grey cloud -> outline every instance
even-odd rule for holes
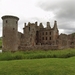
[[[55,17],[54,17],[59,23],[58,22],[58,27],[59,29],[63,29],[65,33],[71,33],[75,32],[75,8],[74,10],[75,6],[75,0],[42,0],[40,1],[39,1],[37,5],[43,10],[45,11],[52,12],[54,13]]]
[[[26,18],[22,20],[20,20],[19,24],[31,22],[31,23],[35,23],[37,20],[39,26],[40,21],[41,22],[45,25],[47,21],[43,18],[33,17],[31,18]]]
[[[75,22],[72,23],[68,22],[66,23],[59,23],[58,25],[60,29],[75,29],[75,24],[74,26]]]
[[[66,34],[64,33],[68,34],[75,33],[75,30],[71,29],[73,30],[69,29],[71,30],[67,29],[64,29],[64,32],[62,33]]]
[[[58,29],[62,29],[64,32],[62,33],[69,34],[70,34],[75,32],[75,22],[61,22],[63,23],[58,23]],[[59,30],[59,32],[60,32],[60,31]]]
[[[47,11],[53,11],[53,12],[56,16],[56,18],[66,19],[64,18],[71,19],[75,19],[75,8],[74,10],[75,4],[75,0],[59,0],[61,1],[57,0],[52,0],[54,1],[48,0],[43,0],[45,1],[41,0],[43,1],[38,2],[38,6],[44,10]]]

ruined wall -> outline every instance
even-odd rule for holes
[[[60,34],[58,40],[58,45],[60,49],[61,49],[74,48],[75,48],[75,34],[68,34],[70,35],[64,34]]]
[[[19,47],[19,51],[23,51],[30,50],[56,50],[60,48],[56,45],[57,46],[45,45],[36,45],[34,46],[22,46],[20,49]]]
[[[47,44],[51,45],[51,41],[53,40],[53,36],[52,33],[53,33],[51,29],[50,30],[48,29],[41,29],[39,32],[39,36],[40,34],[39,38],[39,42],[42,44],[47,45]]]
[[[47,27],[45,28],[40,28],[39,33],[39,43],[41,43],[43,45],[56,45],[56,41],[58,37],[59,33],[57,26],[57,25],[56,21],[53,28],[52,29],[49,22],[47,22]]]
[[[36,41],[37,43],[36,38],[37,26],[38,28],[36,21],[35,23],[31,23],[29,22],[26,26],[26,22],[25,24],[25,28],[24,26],[23,31],[24,33],[23,38],[21,38],[22,41],[20,47],[23,46],[32,46],[36,45]]]
[[[58,29],[56,25],[58,24],[55,24],[53,28],[50,27],[50,23],[48,22],[47,21],[47,26],[48,27],[44,28],[42,23],[40,23],[38,27],[37,22],[33,23],[31,23],[29,22],[27,26],[25,22],[25,27],[23,29],[24,35],[24,39],[21,39],[24,41],[22,41],[20,46],[19,49],[24,49],[24,50],[28,48],[29,49],[46,49],[45,47],[47,47],[47,49],[51,49],[55,48],[54,49],[58,48],[56,46],[56,41],[59,34],[58,33]],[[45,45],[46,45],[47,46],[45,46]]]
[[[18,32],[18,22],[19,18],[18,17],[6,15],[7,16],[3,16],[2,18],[3,22],[3,39],[2,50],[5,51],[10,51],[25,50],[23,51],[28,50],[48,50],[52,49],[50,50],[56,49],[60,49],[71,48],[75,48],[75,34],[65,35],[67,34],[60,34],[59,36],[59,31],[57,25],[57,21],[54,21],[54,25],[52,29],[49,22],[47,22],[47,26],[44,28],[43,24],[41,22],[38,27],[37,22],[33,23],[31,23],[29,22],[26,26],[26,22],[25,25],[25,27],[23,29],[23,33]]]
[[[75,33],[71,34],[69,34],[68,37],[68,46],[71,48],[75,48]]]

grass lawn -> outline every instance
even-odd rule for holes
[[[48,58],[65,58],[74,57],[75,55],[75,49],[67,49],[63,50],[56,50],[42,51],[43,50],[36,51],[38,50],[32,51],[31,49],[31,51],[17,52],[13,53],[9,52],[6,52],[0,53],[0,61],[7,60],[15,60],[28,59],[35,59]]]
[[[66,49],[68,50],[64,49],[66,50],[56,50],[50,51],[52,50],[46,51],[40,51],[42,50],[37,51],[33,51],[17,52],[13,53],[9,52],[0,53],[0,75],[75,75],[75,49]],[[0,41],[0,48],[2,45],[2,41]]]
[[[75,75],[75,57],[70,57],[72,58],[51,58],[37,59],[30,59],[18,60],[4,61],[0,61],[0,75]]]

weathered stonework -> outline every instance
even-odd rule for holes
[[[3,22],[3,41],[2,50],[5,51],[11,51],[24,50],[22,51],[27,50],[48,50],[53,49],[51,50],[56,49],[60,49],[71,48],[75,48],[75,34],[70,34],[68,35],[64,34],[60,34],[59,36],[59,31],[57,27],[57,21],[54,21],[54,26],[52,29],[49,22],[47,22],[47,26],[48,27],[44,28],[42,23],[39,24],[39,27],[37,23],[38,22],[32,23],[29,22],[26,26],[26,22],[25,25],[25,27],[23,29],[23,33],[18,32],[18,22],[19,18],[18,17],[6,15],[7,16],[3,16],[2,18]]]
[[[14,51],[18,50],[18,20],[20,19],[14,16],[12,16],[6,15],[8,16],[4,16],[2,17],[3,23],[3,41],[2,39],[3,43],[2,41],[3,45],[2,43],[2,50],[5,51],[11,50],[9,51]]]

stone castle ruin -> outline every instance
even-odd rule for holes
[[[15,16],[5,15],[7,16],[2,16],[3,24],[3,38],[2,42],[3,40],[2,49],[4,51],[13,51],[24,50],[22,51],[27,50],[50,50],[55,49],[53,50],[58,49],[73,48],[75,48],[75,34],[68,34],[70,35],[64,34],[60,34],[59,36],[59,31],[57,25],[57,21],[54,21],[54,25],[52,29],[49,22],[47,22],[47,26],[44,28],[42,23],[39,24],[39,27],[37,23],[38,22],[32,23],[29,22],[26,26],[26,22],[24,27],[23,29],[23,33],[19,32],[18,31],[18,22],[19,18]]]

